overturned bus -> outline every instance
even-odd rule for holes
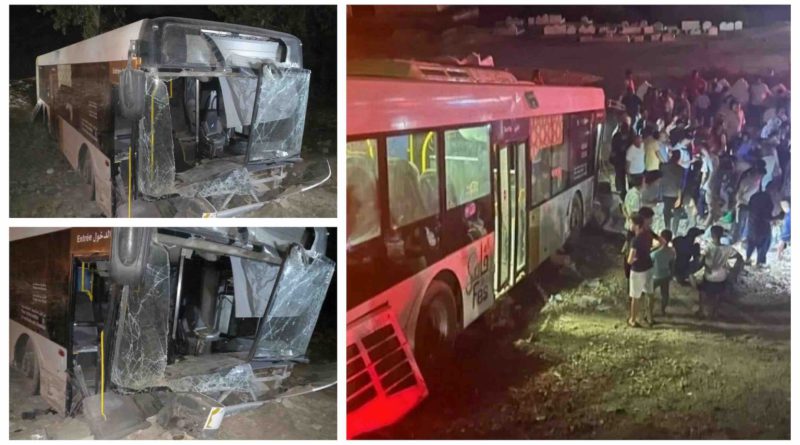
[[[160,18],[142,20],[37,57],[36,82],[37,104],[33,116],[41,114],[72,167],[92,186],[92,195],[106,216],[233,216],[255,209],[275,195],[291,164],[300,160],[310,77],[310,71],[303,68],[302,43],[292,35],[258,28],[179,18]]]
[[[320,228],[71,228],[10,241],[10,297],[10,364],[24,374],[30,394],[38,394],[63,416],[81,412],[89,419],[104,419],[92,428],[96,437],[120,437],[102,429],[111,427],[107,420],[117,415],[126,427],[116,428],[116,433],[140,426],[133,415],[114,411],[130,402],[124,395],[159,392],[173,396],[198,397],[219,416],[281,396],[287,390],[280,385],[290,376],[295,364],[307,361],[307,348],[334,272],[335,263],[325,255],[328,231]]]

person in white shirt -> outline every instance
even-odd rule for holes
[[[728,289],[727,281],[732,271],[740,269],[743,261],[742,257],[732,246],[722,244],[722,238],[725,230],[720,226],[716,225],[711,227],[710,232],[712,240],[704,249],[702,254],[704,267],[703,282],[698,286],[699,294],[699,304],[697,315],[701,317],[705,315],[704,307],[709,307],[712,317],[716,316],[720,302]],[[736,264],[731,268],[729,260],[736,258]]]
[[[643,141],[641,135],[636,135],[633,140],[633,142],[628,148],[626,152],[626,173],[630,176],[635,176],[642,175],[645,171],[645,153]]]
[[[775,115],[770,117],[762,128],[760,135],[761,139],[767,139],[771,137],[774,133],[778,132],[781,126],[788,118],[786,114],[786,110],[783,108],[779,109]]]
[[[776,177],[781,176],[781,171],[778,159],[777,151],[774,144],[769,141],[761,145],[761,158],[765,164],[766,173],[762,178],[762,188],[766,189],[767,185]]]
[[[708,122],[710,122],[709,110],[711,105],[711,101],[709,96],[705,90],[702,90],[699,94],[695,99],[693,104],[694,110],[693,114],[699,121],[701,125],[703,125]]]
[[[728,82],[726,78],[720,78],[715,84],[714,89],[715,87],[715,93],[722,93],[725,89],[726,88],[731,88],[731,86],[729,82]]]
[[[740,104],[745,105],[749,102],[749,84],[744,78],[740,78],[731,86],[730,93]]]
[[[765,107],[765,101],[773,95],[767,84],[763,82],[762,78],[758,77],[756,81],[749,87],[749,94],[748,119],[757,125],[761,125]]]

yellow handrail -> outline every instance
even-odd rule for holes
[[[104,410],[104,332],[102,329],[100,332],[100,371],[101,375],[100,388],[100,411],[103,418],[107,420]]]
[[[128,169],[128,218],[131,218],[131,210],[132,188],[132,148],[133,147],[129,146]]]
[[[427,150],[430,142],[434,135],[434,131],[430,131],[426,136],[423,143],[422,151],[421,172],[424,173],[427,169]]]
[[[151,180],[153,179],[154,167],[154,138],[155,134],[154,123],[154,101],[157,85],[154,85],[153,93],[152,91],[151,96],[151,102],[150,125],[150,176]]]
[[[85,262],[82,262],[81,267],[81,291],[87,294],[90,299],[90,301],[93,301],[93,280],[94,279],[90,280],[90,284],[91,288],[86,290],[85,285]]]

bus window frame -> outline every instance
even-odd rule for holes
[[[596,127],[597,123],[602,124],[602,110],[589,110],[565,114],[561,115],[565,118],[565,127],[563,141],[559,144],[540,148],[536,150],[546,151],[550,153],[550,162],[552,163],[552,149],[559,147],[566,147],[567,155],[568,176],[565,187],[560,191],[554,193],[551,175],[550,180],[549,189],[550,193],[548,197],[538,202],[534,202],[533,173],[533,157],[529,155],[529,162],[530,168],[528,185],[529,195],[527,200],[529,204],[528,210],[532,210],[554,199],[559,195],[567,191],[573,187],[588,180],[597,181],[600,160],[599,156],[600,152],[598,145],[603,142],[598,139],[600,135]],[[585,117],[590,119],[590,135],[589,142],[590,158],[589,173],[583,178],[577,181],[574,181],[571,174],[571,170],[573,166],[573,160],[571,155],[572,149],[572,145],[569,136],[569,122],[572,117]],[[552,165],[549,170],[552,171]]]
[[[451,211],[462,208],[470,203],[474,203],[493,196],[495,186],[492,173],[493,163],[494,145],[492,130],[492,122],[483,123],[465,124],[456,126],[444,127],[440,129],[442,143],[441,156],[443,163],[442,165],[444,177],[444,186],[439,187],[444,190],[444,211]],[[446,160],[447,146],[445,133],[449,131],[456,131],[466,129],[480,128],[478,127],[487,127],[489,138],[487,142],[487,180],[489,184],[489,188],[486,194],[463,202],[455,205],[451,208],[447,209],[447,183]]]
[[[381,135],[360,135],[355,137],[347,138],[345,150],[345,164],[347,161],[347,144],[353,142],[374,140],[376,145],[374,148],[375,152],[374,156],[369,158],[374,160],[376,168],[376,183],[377,203],[379,215],[378,224],[378,233],[374,236],[370,238],[362,240],[358,243],[351,245],[346,233],[346,243],[353,249],[361,249],[361,246],[372,244],[375,240],[382,239],[385,233],[384,226],[384,209],[383,207],[388,196],[388,188],[387,191],[387,196],[384,196],[381,184],[381,175],[386,173],[381,173]],[[347,201],[347,195],[344,200]]]

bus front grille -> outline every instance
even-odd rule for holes
[[[352,436],[393,423],[401,417],[427,396],[427,389],[412,354],[410,347],[391,310],[384,306],[348,326],[347,367],[347,392],[348,436]]]

